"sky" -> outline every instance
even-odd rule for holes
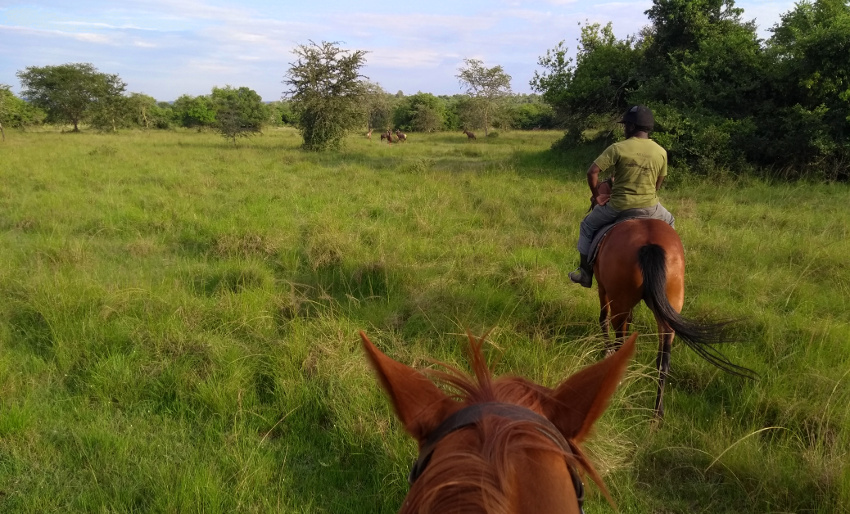
[[[35,2],[0,0],[0,82],[20,94],[20,83],[15,73],[29,67],[91,62],[100,72],[119,75],[130,92],[147,94],[161,101],[171,101],[182,95],[208,95],[213,87],[250,87],[266,101],[280,100],[287,87],[282,81],[296,56],[291,51],[298,45],[324,41],[337,42],[341,48],[368,52],[361,73],[390,93],[452,95],[464,92],[456,77],[466,58],[482,60],[485,67],[503,66],[515,93],[532,93],[529,83],[538,67],[538,59],[563,40],[570,49],[575,49],[581,23],[611,23],[618,39],[636,33],[649,22],[644,12],[652,5],[651,0],[614,1],[598,0],[538,0],[534,2],[510,0],[418,0],[414,2],[367,0],[178,0],[52,0]],[[744,9],[743,20],[755,20],[761,38],[770,37],[769,29],[796,4],[793,0],[739,0],[734,5]]]

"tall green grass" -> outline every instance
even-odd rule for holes
[[[597,358],[602,347],[596,293],[570,284],[565,273],[574,267],[578,224],[588,205],[584,172],[599,148],[585,148],[561,155],[547,150],[559,133],[505,133],[471,143],[461,134],[410,134],[408,143],[389,145],[354,137],[339,153],[313,154],[300,151],[297,133],[282,128],[233,146],[216,135],[184,131],[118,134],[11,133],[0,149],[0,510],[6,512],[94,511],[395,512],[401,503],[415,446],[402,432],[360,353],[357,331],[362,329],[394,358],[425,367],[431,358],[463,364],[465,332],[490,333],[489,353],[497,372],[519,374],[550,386]],[[676,217],[689,260],[684,314],[699,318],[737,318],[741,342],[723,349],[732,360],[760,372],[761,380],[748,383],[714,369],[680,345],[674,345],[664,424],[653,425],[655,326],[645,306],[636,311],[634,328],[644,334],[632,369],[588,445],[622,512],[849,512],[850,499],[850,286],[847,185],[769,183],[756,180],[701,182],[673,175],[661,198]],[[587,511],[610,512],[601,494],[591,493]]]

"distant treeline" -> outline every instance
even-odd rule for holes
[[[0,86],[0,122],[7,128],[23,128],[49,123],[71,124],[84,123],[93,129],[108,131],[131,128],[152,129],[168,129],[178,127],[203,129],[218,127],[220,114],[216,100],[226,88],[214,88],[212,94],[199,96],[183,95],[172,102],[158,101],[153,97],[139,93],[119,93],[107,98],[94,99],[75,117],[69,117],[67,111],[51,112],[50,108],[43,109],[14,95],[8,86]],[[440,96],[422,92],[410,95],[387,93],[374,84],[369,84],[364,95],[362,124],[364,131],[371,127],[377,130],[398,129],[405,131],[441,131],[479,128],[472,99],[468,95]],[[491,121],[496,129],[558,129],[552,108],[543,102],[541,94],[517,94],[504,98]],[[298,125],[297,114],[290,100],[252,103],[251,109],[262,111],[255,114],[268,126]],[[68,64],[52,68],[71,68],[90,65]],[[237,91],[252,91],[240,87]]]
[[[583,26],[575,59],[569,58],[563,42],[538,60],[545,71],[535,75],[532,84],[564,123],[568,135],[559,143],[569,145],[581,140],[611,136],[614,123],[630,105],[645,104],[657,114],[654,138],[667,148],[674,166],[701,174],[765,172],[780,176],[848,180],[850,164],[850,5],[844,0],[800,1],[770,29],[772,35],[766,40],[759,39],[754,22],[743,21],[743,11],[730,0],[656,0],[646,13],[651,23],[638,34],[618,41],[609,25],[590,24]]]
[[[639,34],[617,40],[610,25],[584,24],[574,59],[563,41],[538,59],[542,70],[530,81],[535,94],[508,94],[488,100],[480,95],[391,94],[365,79],[352,88],[354,106],[344,112],[345,130],[392,129],[424,132],[483,128],[512,129],[565,129],[565,136],[558,144],[568,146],[589,140],[618,138],[615,122],[630,105],[641,104],[651,107],[656,115],[654,138],[668,150],[673,167],[702,175],[760,173],[789,178],[850,179],[850,3],[846,0],[801,0],[772,27],[769,39],[759,39],[754,22],[743,21],[743,10],[734,6],[734,0],[656,0],[646,13],[650,22]],[[320,66],[307,58],[304,82],[297,75],[290,81],[312,94],[266,103],[251,88],[212,88],[211,95],[182,96],[170,104],[139,93],[125,93],[126,86],[117,75],[102,74],[89,64],[31,67],[20,71],[21,99],[12,94],[9,86],[0,85],[0,125],[7,127],[24,127],[43,123],[84,124],[95,129],[113,131],[123,128],[166,129],[173,127],[214,128],[230,139],[257,132],[265,125],[294,125],[304,132],[316,119],[298,119],[308,113],[315,116],[347,104],[309,84],[310,68]],[[301,46],[305,57],[320,51],[330,52],[329,77],[344,70],[343,51],[329,43]],[[362,64],[362,52],[354,52],[361,59],[352,65],[355,72]]]

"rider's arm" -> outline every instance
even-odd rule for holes
[[[587,172],[587,183],[591,190],[592,198],[596,198],[598,196],[598,192],[597,188],[598,184],[598,175],[601,170],[594,161],[590,166]]]
[[[659,190],[663,182],[665,177],[663,176],[659,176],[656,181],[655,187],[657,192],[658,189]]]

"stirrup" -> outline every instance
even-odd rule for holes
[[[573,271],[568,274],[569,277],[572,282],[577,283],[586,288],[591,288],[592,284],[592,275],[588,274],[583,268],[579,267]]]

